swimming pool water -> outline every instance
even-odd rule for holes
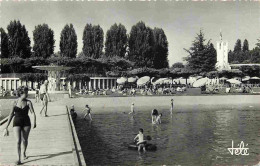
[[[190,108],[182,107],[174,110],[173,117],[169,113],[169,108],[165,107],[158,108],[159,112],[163,114],[162,119],[162,124],[158,125],[152,125],[150,113],[152,108],[146,107],[139,108],[134,116],[128,115],[130,109],[126,107],[105,108],[110,111],[96,113],[93,110],[93,121],[83,120],[83,112],[78,112],[78,118],[75,124],[77,132],[87,165],[232,165],[252,165],[259,162],[260,142],[260,111],[253,108],[233,109],[222,109],[214,108],[210,109],[202,106]],[[150,135],[153,139],[149,142],[157,145],[157,151],[153,152],[139,153],[136,151],[128,150],[127,145],[132,142],[138,132],[139,128],[144,128],[144,135]],[[232,147],[232,139],[235,147],[242,141],[248,145],[249,156],[241,156],[231,155],[227,149]]]

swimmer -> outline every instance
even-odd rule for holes
[[[156,118],[155,122],[153,123],[156,124],[161,124],[161,120],[162,114],[161,112]]]
[[[145,136],[144,138],[143,129],[141,128],[139,129],[139,133],[134,139],[134,141],[139,141],[137,142],[138,148],[139,153],[141,149],[142,148],[144,152],[146,151],[145,147],[146,143],[146,140],[144,140]]]
[[[152,119],[152,123],[155,123],[155,121],[158,115],[158,113],[157,109],[153,109],[151,115]]]
[[[129,114],[134,114],[135,113],[134,108],[134,103],[132,103],[131,106],[131,112],[130,110]]]
[[[74,121],[77,117],[77,113],[75,112],[74,105],[72,105],[70,111],[71,116]]]
[[[173,101],[175,100],[171,99],[171,104],[170,113],[173,114],[173,109],[174,105]]]
[[[86,111],[88,112],[84,115],[84,119],[86,119],[87,114],[88,115],[91,121],[92,119],[92,117],[90,111],[91,113],[91,108],[87,105],[86,105],[84,110],[83,111],[83,112]]]

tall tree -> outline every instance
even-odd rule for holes
[[[127,31],[124,25],[120,24],[118,26],[115,22],[115,24],[111,26],[109,30],[108,30],[106,34],[105,49],[105,54],[107,57],[111,57],[115,56],[124,57],[126,52],[127,40],[127,35],[126,33]]]
[[[1,38],[1,54],[0,58],[8,58],[9,54],[8,41],[8,36],[6,32],[5,32],[3,28],[0,28]]]
[[[77,54],[77,45],[78,47],[77,40],[77,36],[74,28],[72,24],[68,25],[67,23],[63,29],[61,33],[60,40],[60,50],[61,56],[66,57],[75,58]]]
[[[209,40],[207,44],[204,44],[204,43],[206,39],[204,38],[204,34],[201,29],[200,32],[196,37],[192,44],[192,45],[189,50],[187,49],[183,49],[186,50],[189,54],[189,56],[183,59],[186,60],[188,62],[187,67],[191,69],[192,70],[197,70],[201,72],[207,72],[214,69],[216,61],[216,50],[215,50],[213,45],[209,43],[211,42]]]
[[[242,47],[241,49],[242,45],[241,47],[241,41],[242,40],[238,39],[235,44],[234,49],[235,54],[236,53],[242,51]]]
[[[258,43],[257,41],[256,46],[260,48],[260,39],[257,39]]]
[[[55,42],[54,38],[54,34],[53,30],[49,28],[47,24],[41,24],[43,25],[38,25],[36,26],[34,31],[33,32],[33,36],[34,44],[33,49],[35,56],[46,58],[53,54],[54,50],[54,46]]]
[[[130,50],[129,60],[135,62],[136,67],[153,67],[154,55],[153,51],[154,41],[153,31],[151,28],[147,27],[146,26],[144,22],[138,22],[136,25],[132,26],[130,33],[129,42],[129,52]]]
[[[215,66],[217,61],[217,54],[216,49],[215,49],[213,44],[211,42],[208,47],[207,45],[207,52],[205,56],[205,61],[203,66],[203,70],[206,71],[211,71],[215,70]]]
[[[154,41],[155,39],[154,46],[154,56],[153,67],[157,69],[164,68],[168,68],[169,66],[167,56],[168,58],[168,43],[167,38],[165,34],[163,29],[159,28],[154,28],[153,32],[154,36]]]
[[[245,39],[243,43],[243,50],[242,48],[243,52],[249,51],[249,44],[247,39]]]
[[[102,52],[104,44],[103,45],[104,39],[104,35],[103,30],[99,25],[95,26],[96,25],[92,26],[92,24],[87,24],[84,29],[83,36],[83,51],[84,55],[89,57],[98,58],[102,55]]]
[[[31,52],[30,39],[28,35],[28,33],[24,25],[21,24],[20,21],[19,21],[13,20],[15,21],[11,21],[9,25],[7,27],[9,39],[9,48],[10,56],[13,57],[29,58],[31,56]]]

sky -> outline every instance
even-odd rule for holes
[[[31,45],[33,45],[33,31],[36,25],[47,23],[50,28],[54,30],[55,40],[55,52],[59,51],[60,32],[66,24],[72,23],[76,31],[78,39],[78,53],[82,51],[83,44],[82,39],[84,28],[88,22],[95,25],[99,24],[103,29],[105,34],[108,29],[115,23],[122,23],[130,34],[131,27],[140,21],[145,22],[146,26],[153,28],[158,27],[163,29],[167,37],[169,44],[169,52],[168,59],[170,65],[177,62],[184,62],[182,59],[188,55],[184,48],[189,48],[195,38],[197,33],[202,29],[205,34],[205,39],[210,40],[215,46],[220,37],[220,30],[222,31],[223,39],[229,42],[229,49],[233,50],[235,42],[240,38],[243,42],[246,38],[249,42],[249,49],[254,48],[257,41],[260,37],[260,2],[255,2],[251,1],[245,2],[218,2],[214,1],[208,2],[172,1],[140,2],[133,1],[131,2],[122,2],[78,1],[30,1],[26,2],[18,1],[3,1],[0,7],[0,27],[6,29],[11,20],[19,20],[26,28],[31,39]]]

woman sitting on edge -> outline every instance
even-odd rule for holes
[[[4,135],[7,136],[9,135],[8,128],[9,125],[12,120],[13,116],[14,117],[13,124],[13,130],[16,138],[17,152],[18,156],[18,160],[15,164],[17,165],[21,165],[21,141],[23,144],[24,149],[23,152],[23,156],[24,160],[28,158],[26,155],[26,151],[28,144],[28,138],[31,127],[31,123],[28,114],[29,109],[30,111],[34,116],[34,123],[33,128],[36,128],[36,117],[33,106],[31,101],[27,99],[28,93],[28,88],[24,86],[22,86],[17,89],[19,98],[15,101],[14,101],[12,110],[10,113],[7,124],[4,131]]]

